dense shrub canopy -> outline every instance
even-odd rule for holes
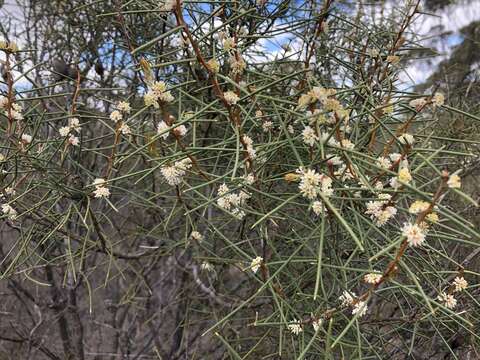
[[[22,1],[12,7],[14,14],[1,27],[2,81],[0,85],[1,250],[2,305],[1,350],[26,359],[417,359],[474,357],[478,342],[477,257],[480,235],[474,223],[477,205],[464,180],[475,174],[478,162],[478,141],[465,135],[465,128],[475,129],[480,117],[458,101],[458,94],[434,75],[423,89],[408,86],[408,67],[427,52],[413,26],[427,16],[418,1],[365,3],[361,1],[165,1]]]

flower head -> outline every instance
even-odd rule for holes
[[[131,107],[129,103],[125,101],[120,101],[117,105],[117,110],[127,113],[130,113],[131,109]]]
[[[426,234],[425,234],[423,229],[418,225],[417,224],[405,223],[402,229],[402,234],[407,238],[408,244],[415,247],[423,244],[425,240]]]
[[[376,284],[380,282],[382,278],[382,274],[378,273],[369,273],[364,276],[364,281],[367,283],[372,284]]]
[[[59,132],[60,136],[65,137],[69,135],[70,131],[70,127],[66,126],[59,128]]]
[[[196,231],[192,231],[190,235],[192,239],[198,242],[202,241],[204,237],[203,236],[200,232]]]
[[[213,58],[207,61],[207,66],[209,70],[213,73],[218,73],[220,68],[220,65],[216,59]]]
[[[22,134],[21,137],[21,141],[25,144],[29,144],[31,143],[33,138],[32,137],[31,135],[27,134]]]
[[[417,200],[410,206],[409,211],[412,214],[417,214],[421,213],[425,211],[429,208],[430,204],[430,203],[421,200]]]
[[[161,172],[165,180],[169,185],[174,186],[181,184],[183,178],[187,170],[191,168],[192,164],[191,160],[188,158],[175,162],[173,165],[168,165],[161,167]]]
[[[123,116],[121,112],[117,110],[115,110],[110,113],[110,119],[115,123],[122,120],[123,118]]]
[[[454,291],[456,292],[460,292],[464,290],[468,287],[468,282],[463,278],[465,277],[460,277],[456,276],[453,282],[453,284],[455,287]]]
[[[17,216],[17,212],[11,205],[7,204],[2,204],[1,207],[3,213],[11,220],[15,220]]]
[[[298,321],[294,321],[291,323],[287,325],[289,326],[287,326],[290,331],[291,332],[295,335],[296,335],[300,334],[303,330],[301,323]]]
[[[323,324],[323,319],[319,318],[318,319],[314,319],[312,322],[312,326],[313,326],[315,332],[319,330]]]
[[[448,187],[451,188],[460,188],[461,186],[461,178],[457,174],[454,174],[450,175],[448,180],[447,183]]]
[[[358,315],[358,317],[362,317],[366,314],[368,309],[367,302],[365,301],[358,301],[353,305],[352,314],[354,315]]]
[[[92,184],[94,187],[95,185],[95,190],[93,191],[95,199],[96,198],[106,198],[110,196],[110,192],[108,188],[106,187],[106,183],[105,179],[101,178],[96,178]]]
[[[339,298],[339,299],[344,307],[352,305],[354,303],[356,296],[357,295],[353,292],[350,292],[346,290],[344,290],[342,294]]]
[[[302,132],[303,142],[308,145],[311,146],[313,146],[318,139],[318,137],[315,132],[314,129],[309,126],[306,126]]]
[[[78,137],[74,136],[75,135],[70,135],[68,139],[68,143],[71,145],[76,146],[78,146],[80,142]]]
[[[448,294],[444,292],[442,292],[438,295],[437,300],[443,304],[446,308],[451,309],[455,308],[457,304],[457,300],[455,298],[452,294]]]
[[[257,257],[253,259],[250,265],[250,269],[251,269],[253,273],[256,273],[260,267],[263,261],[263,258],[259,256],[257,256]]]
[[[226,102],[230,105],[234,105],[239,101],[239,97],[238,96],[235,92],[231,91],[228,91],[223,94]]]

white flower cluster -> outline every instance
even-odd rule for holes
[[[161,172],[165,180],[169,185],[174,186],[179,185],[182,181],[182,180],[186,173],[186,171],[192,167],[192,162],[190,158],[186,158],[180,161],[176,161],[173,165],[169,166],[161,166]]]
[[[30,144],[32,142],[33,138],[31,135],[25,133],[21,135],[21,143],[26,144]]]
[[[199,232],[194,230],[194,231],[191,232],[190,237],[194,240],[198,242],[202,241],[204,239],[203,235]]]
[[[93,183],[92,185],[95,186],[95,190],[93,191],[95,198],[106,198],[110,196],[110,192],[108,188],[106,187],[106,183],[105,179],[101,178],[96,178]]]
[[[460,177],[456,174],[451,174],[453,175],[450,175],[448,180],[447,182],[447,186],[450,188],[460,188],[461,186],[461,181]]]
[[[303,197],[311,200],[316,199],[321,192],[325,196],[330,196],[333,194],[332,183],[332,179],[326,175],[317,173],[314,169],[306,169],[300,168],[295,171],[300,175],[300,180],[299,189]]]
[[[400,169],[398,173],[398,176],[394,177],[391,178],[389,183],[392,188],[397,189],[401,187],[402,185],[411,183],[412,177],[412,176],[407,166],[403,165]]]
[[[268,120],[266,121],[264,121],[262,125],[263,132],[270,132],[273,128],[273,122]]]
[[[233,55],[229,57],[229,62],[231,70],[232,75],[238,75],[243,73],[246,67],[246,63],[242,57],[238,54],[237,55]]]
[[[319,318],[318,319],[314,319],[312,322],[312,326],[313,326],[315,332],[319,330],[322,327],[323,323],[323,319]]]
[[[124,120],[124,115],[129,114],[131,110],[130,104],[129,103],[124,101],[120,101],[116,106],[115,110],[111,112],[110,117],[111,120],[116,124],[119,122]],[[119,127],[120,132],[125,135],[127,135],[131,134],[131,130],[129,126],[124,122],[122,122]]]
[[[378,284],[381,280],[382,278],[382,274],[377,272],[373,272],[375,273],[369,273],[364,276],[364,281],[369,284]]]
[[[241,190],[237,193],[230,193],[230,190],[226,184],[222,184],[218,190],[218,197],[217,202],[218,206],[230,212],[239,219],[241,219],[245,216],[245,212],[241,209],[244,205],[247,200],[252,196],[246,192]]]
[[[414,135],[412,135],[408,133],[404,133],[398,137],[398,140],[401,144],[406,145],[410,145],[410,146],[414,144],[415,140],[413,136]]]
[[[251,269],[253,273],[256,273],[260,267],[263,261],[263,258],[259,256],[258,256],[252,260],[249,268]]]
[[[8,117],[11,115],[12,119],[17,121],[25,119],[24,118],[22,112],[23,111],[22,107],[18,104],[14,102],[12,104],[10,110],[8,106],[9,102],[8,98],[3,96],[0,96],[0,109],[4,110],[4,115]]]
[[[79,144],[79,138],[73,134],[78,133],[81,131],[81,126],[78,118],[74,117],[70,118],[68,122],[68,126],[64,126],[59,129],[59,132],[60,136],[65,137],[69,136],[68,137],[68,143],[74,146],[78,146]]]
[[[200,266],[200,267],[202,271],[206,271],[210,272],[214,271],[214,266],[210,263],[206,261],[204,261]]]
[[[406,222],[402,228],[402,233],[407,239],[408,244],[415,247],[423,244],[425,240],[426,236],[425,229],[416,224],[407,223]]]
[[[287,326],[290,332],[294,334],[295,335],[299,335],[303,330],[302,326],[300,321],[296,320],[295,320]]]
[[[451,309],[455,308],[457,304],[457,299],[452,295],[454,294],[448,294],[444,292],[442,292],[437,296],[437,300],[442,303],[447,308]]]
[[[362,317],[363,316],[367,313],[368,309],[367,302],[358,300],[356,295],[354,292],[350,292],[345,290],[339,298],[341,302],[343,307],[352,307],[352,315],[358,315],[358,317]]]
[[[234,105],[239,101],[239,97],[235,92],[231,91],[226,91],[223,95],[226,102],[230,105]]]
[[[315,132],[315,131],[312,127],[308,126],[307,126],[303,129],[302,133],[303,141],[306,145],[313,146],[319,139]]]
[[[447,293],[443,291],[437,296],[437,300],[443,304],[447,308],[451,309],[455,308],[457,304],[457,300],[454,296],[454,293],[462,292],[464,290],[468,287],[468,282],[461,276],[456,276],[450,288],[452,290]]]
[[[421,213],[425,211],[429,208],[430,204],[430,203],[420,200],[418,200],[411,204],[411,205],[409,209],[409,213],[413,214],[417,214]]]
[[[148,90],[144,97],[144,102],[146,106],[153,106],[158,109],[160,103],[169,103],[174,101],[174,98],[170,91],[167,91],[167,86],[165,82],[161,81],[156,81],[150,85]]]
[[[253,141],[249,136],[245,135],[243,135],[243,142],[245,143],[247,152],[251,160],[256,158],[256,151],[253,146]]]
[[[370,216],[370,218],[374,221],[377,226],[383,226],[392,218],[397,214],[397,209],[393,206],[389,204],[391,198],[391,194],[387,194],[379,194],[378,197],[379,200],[373,201],[369,201],[367,204],[367,209],[365,213]]]
[[[1,206],[3,214],[7,215],[8,219],[13,220],[15,220],[17,217],[17,212],[11,205],[7,204],[2,204]]]

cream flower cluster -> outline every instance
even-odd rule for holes
[[[297,320],[295,320],[289,324],[288,325],[287,327],[289,331],[295,335],[299,335],[303,330],[301,322]]]
[[[238,75],[243,73],[246,67],[246,63],[242,57],[238,54],[237,55],[233,55],[229,57],[229,62],[231,70],[232,75]]]
[[[79,133],[81,130],[81,126],[78,118],[74,117],[70,118],[68,122],[68,126],[64,126],[59,129],[59,132],[60,136],[65,137],[69,136],[68,137],[68,143],[74,146],[78,146],[79,144],[79,139],[75,134],[75,133]]]
[[[318,101],[324,106],[326,110],[336,110],[341,108],[340,103],[336,99],[332,98],[337,92],[333,89],[327,89],[320,87],[313,87],[310,91],[305,94],[301,95],[298,101],[298,107],[299,109],[307,107],[310,104],[314,103]]]
[[[415,140],[413,136],[414,135],[412,135],[408,133],[404,133],[398,137],[398,140],[401,144],[406,145],[410,145],[410,146],[414,144]]]
[[[381,156],[376,159],[376,165],[381,168],[387,170],[385,169],[389,169],[392,165],[392,164],[389,158]]]
[[[200,267],[202,271],[206,271],[210,272],[214,271],[214,266],[210,263],[206,261],[203,261],[201,265],[200,266]]]
[[[352,315],[358,315],[356,316],[361,317],[363,316],[367,313],[368,309],[367,302],[365,301],[361,301],[356,299],[357,297],[355,293],[354,292],[350,292],[345,290],[339,298],[341,302],[343,307],[352,307]]]
[[[418,200],[411,204],[411,205],[409,209],[409,213],[413,214],[417,214],[421,213],[425,211],[429,208],[430,204],[430,203],[420,200]]]
[[[453,283],[454,287],[454,292],[460,292],[464,290],[468,287],[468,282],[463,278],[465,277],[458,276],[454,279]]]
[[[156,81],[151,84],[147,92],[144,96],[144,102],[146,106],[152,106],[158,109],[161,103],[169,103],[174,101],[174,98],[170,91],[167,90],[167,86],[165,82],[161,81]]]
[[[9,101],[7,97],[1,96],[0,97],[0,107],[3,111],[5,116],[9,117],[11,115],[12,119],[15,120],[19,121],[24,119],[22,111],[24,110],[22,108],[18,103],[12,102],[10,110],[8,105]]]
[[[273,122],[268,120],[263,122],[262,127],[263,132],[270,132],[273,128]]]
[[[251,160],[256,158],[256,151],[253,146],[253,141],[249,136],[245,135],[243,135],[243,142],[244,142],[246,146],[246,150]]]
[[[377,284],[381,281],[382,277],[382,274],[377,272],[373,272],[375,273],[369,273],[364,276],[364,282],[368,283],[369,284]]]
[[[1,207],[3,214],[7,216],[9,220],[15,220],[17,217],[17,212],[11,205],[7,204],[2,204]]]
[[[92,185],[95,186],[95,190],[93,191],[95,199],[96,198],[108,198],[110,195],[110,190],[106,187],[106,183],[105,179],[101,178],[96,178],[93,183]]]
[[[405,223],[402,228],[402,233],[407,239],[408,245],[416,247],[421,245],[424,243],[426,236],[426,230],[418,225],[416,224],[409,223]]]
[[[461,186],[461,181],[460,177],[456,174],[451,174],[453,175],[450,175],[448,180],[447,182],[447,186],[450,188],[460,188]]]
[[[412,100],[409,103],[410,106],[415,108],[418,111],[428,104],[428,100],[424,97],[420,97]],[[436,107],[444,105],[445,99],[445,97],[443,93],[437,92],[432,96],[431,103],[433,107]]]
[[[373,201],[369,201],[367,204],[367,209],[365,213],[370,216],[370,218],[374,221],[377,226],[383,226],[392,218],[397,214],[397,209],[393,206],[388,204],[391,198],[390,194],[383,193],[378,195],[379,200]]]
[[[246,201],[252,196],[250,194],[242,190],[237,193],[230,192],[230,190],[226,184],[222,184],[218,190],[218,197],[217,202],[218,206],[230,212],[239,219],[241,219],[245,216],[245,212],[241,208],[245,205]]]
[[[323,319],[319,318],[317,319],[313,319],[312,324],[313,328],[315,332],[319,330],[322,327],[323,323]]]
[[[223,95],[225,99],[226,102],[230,105],[235,105],[239,101],[239,97],[235,92],[231,91],[225,91]]]
[[[437,296],[437,300],[442,303],[445,307],[451,309],[455,308],[457,304],[457,299],[452,295],[454,294],[450,294],[443,292],[442,292]]]
[[[309,126],[307,126],[303,129],[302,133],[303,141],[306,145],[313,146],[319,139],[315,132],[315,130]]]
[[[249,268],[253,271],[251,272],[256,273],[259,269],[263,261],[263,258],[259,256],[257,256],[252,260],[250,265]]]
[[[190,158],[185,158],[185,159],[177,161],[172,165],[162,166],[160,171],[165,180],[169,185],[174,186],[181,184],[182,180],[186,173],[186,171],[192,167],[192,162]]]
[[[215,74],[216,73],[218,73],[220,69],[220,65],[218,61],[214,58],[211,59],[207,61],[207,66],[210,71]]]
[[[303,197],[311,200],[316,199],[321,192],[325,196],[330,196],[333,194],[332,183],[332,179],[326,175],[317,173],[314,169],[306,169],[300,168],[295,171],[300,175],[299,189]]]
[[[312,209],[315,214],[316,215],[318,216],[325,213],[325,206],[322,201],[317,200],[312,203]]]
[[[399,170],[398,174],[399,175],[390,179],[390,186],[395,189],[399,189],[402,185],[411,183],[412,177],[412,176],[408,167],[404,165],[403,164]]]
[[[131,110],[130,104],[128,102],[124,101],[120,101],[116,106],[115,110],[111,112],[110,117],[111,120],[116,124],[122,121],[122,122],[119,127],[120,132],[125,135],[127,135],[131,134],[131,130],[129,126],[124,122],[123,123],[125,115],[129,114]]]
[[[198,242],[202,241],[204,238],[204,236],[199,232],[195,230],[191,232],[190,237],[194,240]]]
[[[457,300],[454,296],[455,293],[461,292],[468,287],[468,282],[461,276],[456,276],[450,288],[452,290],[448,293],[444,291],[440,292],[438,296],[437,295],[437,300],[443,304],[447,308],[451,309],[455,308],[457,304]]]

